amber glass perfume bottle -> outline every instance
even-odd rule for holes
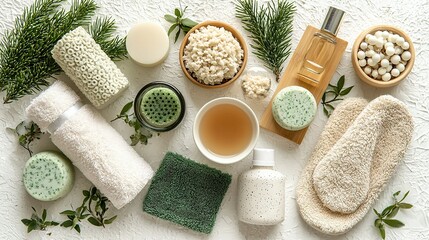
[[[323,24],[321,30],[313,35],[310,46],[305,54],[304,61],[298,73],[298,77],[303,81],[314,86],[317,86],[324,71],[329,64],[331,58],[334,52],[336,43],[335,37],[337,33],[343,17],[344,15],[344,11],[333,7],[330,7]]]

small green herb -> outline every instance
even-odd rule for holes
[[[33,206],[32,208],[34,212],[33,214],[32,214],[30,219],[22,219],[21,221],[26,227],[27,225],[27,233],[28,233],[34,230],[42,230],[42,231],[46,230],[47,227],[52,226],[56,226],[60,223],[53,221],[46,221],[47,214],[47,210],[45,209],[43,209],[42,215],[40,218],[37,213],[37,212]]]
[[[36,140],[40,139],[40,136],[45,133],[43,132],[42,132],[37,124],[31,121],[30,122],[26,121],[21,121],[15,128],[15,129],[10,128],[6,128],[12,131],[18,136],[18,140],[20,145],[21,146],[28,151],[29,155],[32,156],[32,151],[30,148],[32,143]]]
[[[408,203],[404,203],[403,200],[408,196],[409,192],[409,191],[405,193],[403,197],[398,202],[397,197],[400,193],[400,191],[393,193],[393,198],[395,202],[394,204],[387,207],[380,213],[375,209],[373,209],[374,213],[379,217],[375,220],[374,225],[376,227],[379,229],[379,232],[382,239],[385,239],[386,234],[385,231],[385,225],[389,226],[393,228],[399,228],[404,226],[405,224],[400,221],[396,219],[391,219],[396,216],[396,215],[400,209],[409,209],[413,207],[414,206]]]
[[[111,122],[121,119],[127,124],[134,129],[135,133],[130,136],[131,142],[130,146],[134,146],[138,144],[139,142],[145,145],[147,145],[148,141],[148,139],[152,137],[152,133],[147,129],[139,123],[134,114],[135,113],[129,113],[133,105],[133,102],[129,102],[123,107],[119,115],[117,115],[115,119],[111,120]]]
[[[283,64],[289,56],[291,52],[291,47],[293,28],[293,16],[296,10],[294,4],[286,0],[271,0],[265,5],[258,6],[258,0],[235,0],[236,17],[240,19],[243,25],[243,28],[250,33],[250,37],[254,43],[250,46],[254,49],[254,54],[265,63],[265,66],[273,72],[278,82],[281,72],[283,68]]]
[[[187,8],[187,6],[183,9],[182,9],[180,1],[179,2],[180,8],[175,8],[174,12],[174,16],[169,14],[164,15],[164,19],[172,24],[168,31],[168,35],[170,35],[178,26],[178,31],[176,32],[175,39],[174,43],[176,43],[181,32],[182,31],[183,31],[185,35],[195,26],[198,24],[198,23],[188,18],[184,18],[184,14]]]
[[[344,89],[345,77],[343,74],[338,80],[336,85],[329,84],[327,89],[323,95],[322,98],[323,112],[324,110],[325,115],[329,117],[331,115],[335,108],[332,104],[335,102],[340,101],[345,99],[339,97],[345,96],[350,93],[354,86],[353,86],[345,88]],[[332,98],[328,100],[328,96],[332,96]]]
[[[87,219],[92,225],[105,227],[105,225],[110,224],[116,219],[117,215],[106,219],[105,215],[108,210],[107,204],[109,201],[106,197],[102,195],[100,191],[96,187],[92,187],[88,190],[83,191],[84,198],[81,206],[73,210],[67,210],[60,213],[67,216],[68,220],[61,223],[61,226],[68,228],[74,229],[80,233],[80,227],[79,223],[83,221],[81,220]]]

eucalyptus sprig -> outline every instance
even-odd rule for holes
[[[174,43],[176,43],[181,32],[182,31],[183,31],[185,36],[192,28],[198,24],[198,23],[188,18],[184,18],[184,14],[188,6],[185,6],[184,10],[180,7],[181,8],[175,8],[174,11],[174,16],[169,14],[164,15],[164,19],[172,24],[168,31],[168,35],[170,35],[177,27],[178,29],[176,33]],[[180,0],[179,3],[180,5]]]
[[[12,128],[6,128],[14,132],[18,137],[18,141],[20,145],[21,146],[28,151],[29,155],[32,156],[32,151],[30,147],[34,141],[40,139],[41,135],[45,133],[43,132],[42,132],[37,124],[31,121],[21,121],[14,129]]]
[[[408,196],[409,192],[409,191],[405,193],[399,202],[397,198],[400,193],[400,191],[393,193],[394,204],[387,207],[380,213],[375,209],[373,209],[374,213],[376,214],[378,218],[374,221],[374,226],[378,228],[381,238],[384,240],[386,236],[385,229],[385,225],[395,228],[399,228],[404,226],[405,224],[402,222],[396,219],[391,219],[396,216],[396,215],[400,209],[409,209],[413,207],[411,204],[403,202],[406,197]]]
[[[341,97],[345,96],[350,93],[354,86],[349,86],[351,87],[344,88],[345,81],[345,77],[344,75],[339,78],[339,79],[336,84],[336,85],[329,84],[327,89],[323,95],[322,98],[323,112],[324,110],[325,115],[329,117],[331,115],[335,108],[333,104],[335,102],[337,102],[345,99],[341,98]],[[328,97],[332,97],[329,100]]]
[[[100,226],[104,228],[106,224],[107,225],[112,223],[116,219],[117,215],[108,218],[107,219],[105,215],[108,210],[107,204],[109,201],[107,197],[103,196],[99,190],[95,187],[92,187],[88,190],[83,191],[84,198],[81,206],[73,210],[67,210],[60,213],[67,216],[68,220],[64,221],[61,226],[73,229],[80,233],[80,227],[79,223],[86,219],[94,226]]]
[[[148,139],[152,137],[152,133],[146,128],[140,124],[134,114],[135,113],[129,113],[133,105],[133,102],[129,102],[123,107],[119,115],[117,115],[115,119],[111,120],[111,122],[121,119],[127,124],[134,129],[135,133],[130,136],[131,142],[130,146],[134,146],[138,144],[139,142],[145,145],[147,145],[148,141]]]
[[[27,233],[28,233],[34,230],[42,230],[42,231],[46,230],[47,227],[51,226],[55,226],[59,225],[59,223],[54,221],[48,221],[46,220],[47,216],[47,210],[45,209],[43,209],[42,215],[43,216],[39,217],[37,212],[34,207],[32,207],[34,214],[33,212],[30,219],[22,219],[21,221],[26,227],[27,225]]]
[[[291,52],[291,44],[293,28],[293,16],[296,10],[294,4],[285,0],[272,0],[265,5],[259,6],[257,0],[236,0],[235,6],[236,12],[236,17],[240,19],[243,24],[243,28],[250,33],[250,37],[254,43],[250,45],[254,50],[254,54],[265,63],[265,66],[273,72],[278,82],[281,72],[283,68],[283,64],[289,56]]]

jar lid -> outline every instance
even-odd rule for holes
[[[274,149],[255,148],[253,152],[253,165],[256,166],[273,166],[275,165],[274,156]]]

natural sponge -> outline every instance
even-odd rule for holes
[[[115,100],[128,86],[128,81],[119,69],[114,63],[89,34],[81,26],[66,34],[57,42],[52,51],[53,57],[58,64],[77,86],[79,89],[97,109],[101,109],[105,107]]]
[[[143,210],[148,213],[158,217],[184,226],[196,231],[204,233],[210,233],[214,225],[219,208],[231,181],[231,175],[205,165],[197,163],[178,154],[168,152],[156,173],[143,203]]]

